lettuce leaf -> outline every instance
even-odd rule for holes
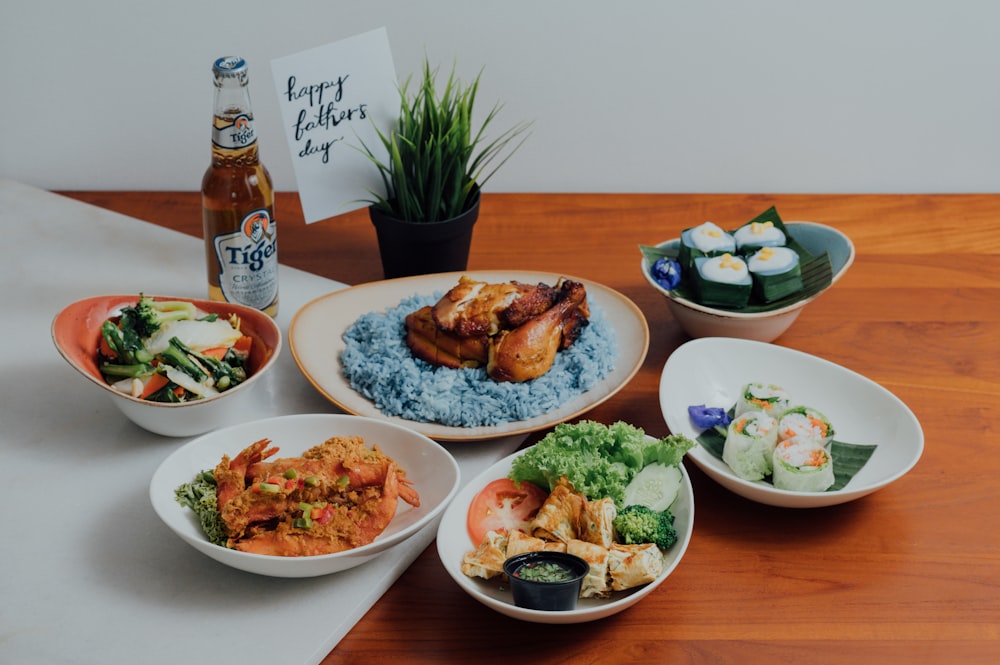
[[[682,435],[671,435],[661,439],[648,439],[642,429],[621,421],[608,426],[594,421],[585,420],[574,424],[561,423],[537,443],[515,459],[508,477],[517,482],[530,482],[551,492],[561,477],[565,476],[577,490],[593,501],[608,496],[621,508],[624,503],[624,490],[633,477],[646,465],[656,462],[667,465],[679,465],[686,452],[696,444]]]

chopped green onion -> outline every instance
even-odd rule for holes
[[[276,493],[280,491],[280,486],[276,484],[264,482],[259,483],[259,487],[262,492],[272,493]]]
[[[294,468],[290,468],[284,472],[283,477],[290,480],[297,478],[298,474]]]

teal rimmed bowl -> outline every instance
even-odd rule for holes
[[[666,289],[651,276],[652,261],[644,256],[641,261],[642,274],[652,287],[665,297],[669,310],[684,331],[692,338],[713,337],[726,337],[771,342],[788,330],[807,305],[836,283],[854,261],[855,249],[851,240],[837,229],[818,223],[801,221],[785,223],[788,233],[811,254],[828,253],[833,274],[830,284],[821,291],[792,302],[777,303],[773,309],[757,309],[751,312],[732,311],[702,305]],[[656,245],[660,249],[679,248],[680,239],[676,238]]]

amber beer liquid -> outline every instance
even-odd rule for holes
[[[274,193],[270,175],[260,160],[248,90],[248,68],[243,58],[225,57],[214,62],[215,96],[211,163],[204,175],[201,188],[209,299],[238,303],[262,310],[274,317],[278,309],[277,225],[274,216]]]

